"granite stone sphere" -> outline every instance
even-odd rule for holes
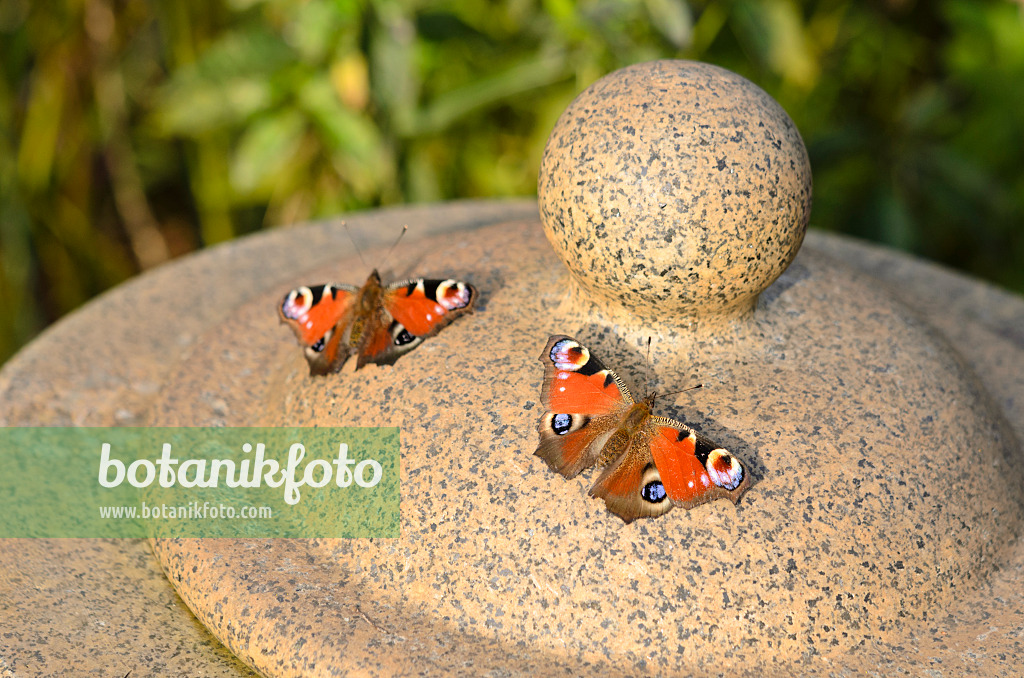
[[[642,319],[678,318],[682,323],[744,314],[754,308],[758,294],[774,281],[792,261],[804,237],[811,206],[811,172],[806,150],[793,121],[766,92],[733,72],[708,64],[677,60],[662,60],[630,66],[608,75],[579,95],[560,117],[545,147],[538,187],[541,216],[547,236],[583,294],[605,308],[622,308]]]

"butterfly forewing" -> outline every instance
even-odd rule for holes
[[[546,412],[539,424],[540,442],[535,454],[545,460],[551,469],[570,478],[596,463],[607,441],[618,426],[624,412],[633,401],[621,380],[579,343],[565,335],[557,335],[550,338],[540,358],[545,367],[545,378],[541,396]]]
[[[348,356],[350,351],[343,341],[343,335],[354,314],[359,288],[348,285],[327,284],[308,287],[299,287],[289,292],[278,307],[279,318],[291,327],[303,349],[312,374],[322,375],[339,370]]]
[[[598,416],[621,410],[634,402],[628,390],[615,373],[608,369],[587,349],[571,338],[563,335],[551,336],[540,358],[545,367],[545,381],[542,390],[542,403],[548,411],[564,413],[585,413],[592,416]]]
[[[397,322],[413,336],[423,338],[431,336],[460,315],[471,310],[477,298],[476,289],[471,285],[454,280],[420,279],[400,282],[388,286],[384,299],[384,307]]]
[[[661,475],[667,493],[675,505],[690,508],[718,498],[727,498],[735,504],[749,485],[750,480],[746,469],[738,459],[726,450],[677,421],[663,417],[653,417],[652,422],[657,432],[651,442],[651,450],[654,461]]]

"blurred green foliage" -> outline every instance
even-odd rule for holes
[[[559,114],[581,88],[620,66],[658,57],[699,59],[725,66],[753,80],[778,99],[794,119],[808,144],[815,176],[813,226],[867,237],[941,261],[1022,292],[1024,286],[1024,4],[1007,0],[507,0],[180,0],[146,3],[106,0],[0,1],[0,362],[50,322],[111,285],[171,257],[265,227],[390,203],[533,194],[543,142]]]

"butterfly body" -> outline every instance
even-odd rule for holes
[[[598,462],[605,467],[589,494],[604,499],[608,508],[627,523],[637,518],[659,516],[675,506],[691,507],[722,497],[736,502],[749,485],[749,474],[738,459],[680,422],[653,414],[654,393],[636,403],[621,379],[574,339],[563,335],[552,336],[540,358],[546,369],[541,398],[546,410],[539,424],[540,443],[536,452],[553,470],[570,479]]]
[[[472,310],[478,292],[470,285],[456,280],[414,279],[384,285],[378,272],[374,269],[362,287],[330,284],[296,288],[287,294],[278,309],[280,319],[293,329],[309,363],[311,374],[320,375],[338,371],[352,354],[358,355],[356,370],[369,363],[391,364],[460,315]]]

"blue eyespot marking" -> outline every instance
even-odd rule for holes
[[[554,416],[552,420],[552,430],[558,435],[564,435],[570,431],[572,426],[573,421],[571,415],[560,413]]]
[[[397,346],[402,346],[415,341],[415,337],[404,328],[394,337],[394,344]]]
[[[659,503],[666,498],[666,492],[663,485],[660,481],[652,481],[644,486],[641,491],[641,495],[644,500],[651,503]]]

